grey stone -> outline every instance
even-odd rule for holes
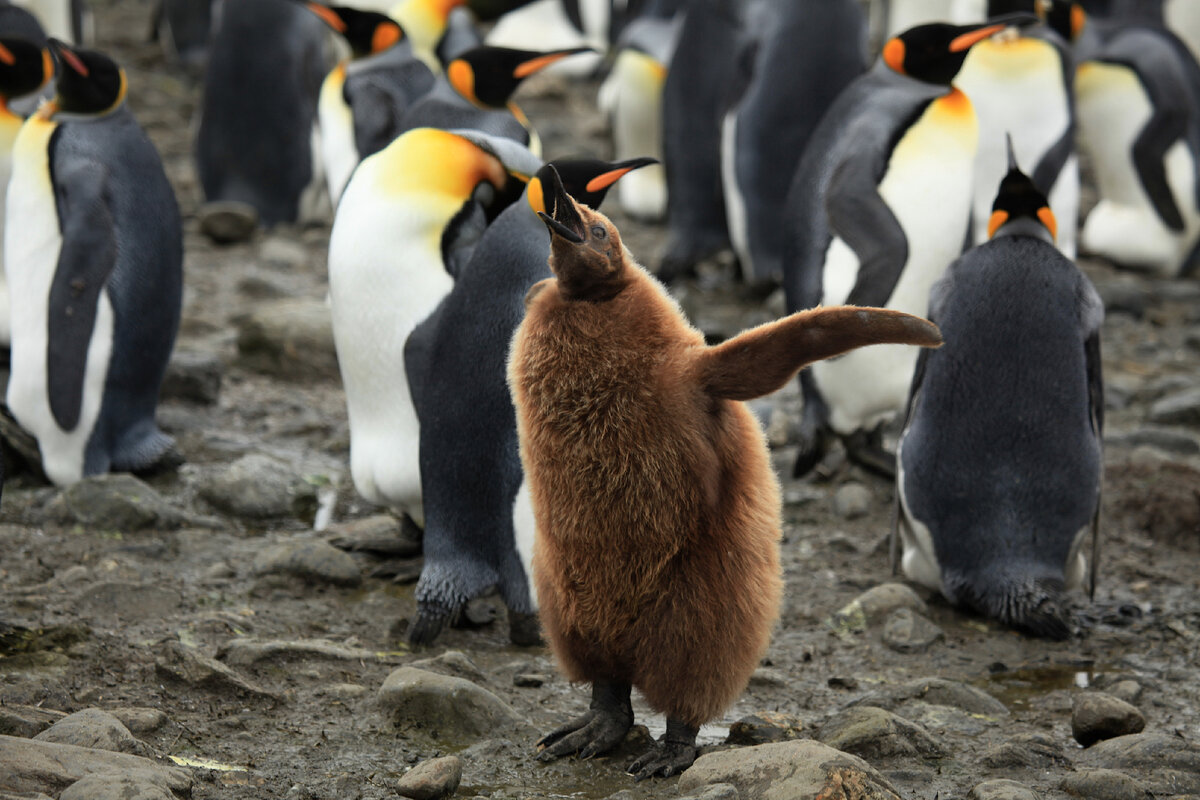
[[[968,800],[1039,800],[1039,795],[1025,785],[1009,779],[997,779],[983,782],[974,786],[968,795]]]
[[[308,265],[309,253],[303,244],[286,238],[275,236],[267,236],[260,244],[258,257],[259,261],[272,267],[288,270],[298,270]]]
[[[753,688],[783,688],[787,687],[789,682],[787,675],[779,670],[768,667],[757,667],[749,679],[749,686]]]
[[[151,528],[160,529],[175,529],[189,523],[190,517],[174,507],[154,489],[133,475],[125,473],[115,473],[89,477],[63,488],[47,506],[46,513],[49,519],[64,525],[80,525],[105,531],[130,532]]]
[[[1119,447],[1138,447],[1147,446],[1175,455],[1191,456],[1200,453],[1200,438],[1178,429],[1152,426],[1146,426],[1124,434],[1106,435],[1104,443]]]
[[[1195,426],[1200,426],[1200,386],[1187,389],[1169,394],[1154,402],[1151,406],[1149,412],[1149,421],[1160,424],[1177,424]]]
[[[899,794],[881,774],[860,758],[836,750],[813,740],[798,740],[709,753],[701,756],[679,779],[678,791],[685,795],[706,786],[728,784],[736,787],[739,797],[760,800],[814,800],[818,797],[836,797],[848,800],[898,800]]]
[[[290,574],[309,580],[345,586],[358,586],[362,579],[360,568],[352,556],[321,540],[294,540],[267,547],[256,556],[253,565],[255,574]]]
[[[140,756],[63,744],[0,735],[0,764],[4,765],[4,770],[0,771],[0,790],[12,792],[44,792],[56,796],[65,788],[89,775],[98,774],[117,774],[164,786],[170,790],[185,795],[191,791],[192,780],[190,771],[182,768],[163,766]]]
[[[88,586],[77,598],[77,608],[86,614],[129,621],[167,617],[179,611],[182,603],[182,596],[179,590],[152,583],[133,583],[118,581],[106,581]]]
[[[893,651],[908,654],[925,652],[934,642],[944,638],[944,633],[939,627],[922,615],[913,611],[909,608],[899,608],[886,619],[882,634],[882,642]]]
[[[212,240],[220,244],[230,244],[249,240],[253,236],[258,224],[258,212],[251,204],[238,201],[215,201],[206,203],[198,211],[200,230]]]
[[[188,647],[177,641],[168,641],[162,647],[155,661],[155,670],[160,679],[179,681],[221,695],[248,696],[275,699],[274,694],[257,685],[226,665],[204,655],[194,648]]]
[[[930,704],[919,701],[911,701],[901,706],[900,715],[920,725],[931,733],[951,732],[967,736],[976,736],[989,728],[1000,724],[996,718],[978,714],[972,714],[950,706]]]
[[[67,716],[64,712],[32,706],[17,704],[0,704],[0,735],[8,735],[26,738],[32,738],[59,720]]]
[[[725,743],[737,745],[756,745],[797,739],[802,736],[803,723],[799,718],[776,712],[763,711],[742,718],[732,724]]]
[[[1094,769],[1081,771],[1064,777],[1059,787],[1068,794],[1088,800],[1150,800],[1153,796],[1145,785],[1130,776],[1114,770],[1104,769]]]
[[[513,682],[514,686],[524,688],[539,688],[548,682],[549,678],[545,674],[530,672],[521,672],[514,674]]]
[[[1143,315],[1147,306],[1153,299],[1151,288],[1143,281],[1132,276],[1119,275],[1093,281],[1108,313],[1123,312],[1139,318]]]
[[[107,710],[118,720],[134,735],[143,735],[157,730],[169,721],[167,715],[159,709],[144,707],[118,707]]]
[[[368,552],[382,556],[409,558],[420,554],[422,550],[421,531],[407,519],[402,520],[390,515],[383,514],[331,525],[327,529],[327,541],[342,550]]]
[[[377,660],[377,652],[361,648],[347,647],[323,639],[301,640],[257,640],[246,637],[241,637],[229,641],[218,650],[217,657],[231,666],[248,666],[263,662],[283,662],[302,660],[357,661],[373,662]]]
[[[318,505],[316,488],[295,472],[293,466],[261,453],[249,453],[230,464],[223,470],[209,477],[199,485],[199,495],[219,510],[234,516],[253,519],[265,519],[294,516],[305,521],[311,521]]]
[[[833,614],[827,624],[839,631],[848,632],[862,632],[870,625],[876,624],[884,619],[892,612],[900,608],[908,608],[921,613],[925,612],[926,604],[912,589],[902,583],[885,583],[870,589]]]
[[[456,756],[447,756],[422,762],[401,777],[395,785],[395,791],[402,796],[419,800],[438,800],[453,794],[457,789],[462,778],[463,764],[461,759]]]
[[[1200,746],[1179,737],[1157,732],[1146,732],[1113,738],[1096,743],[1081,754],[1079,761],[1084,766],[1118,769],[1128,768],[1161,770],[1168,769],[1189,772],[1200,777]]]
[[[1057,742],[1049,737],[1041,734],[1020,734],[1008,741],[985,750],[980,759],[982,765],[995,769],[1007,769],[1020,768],[1043,769],[1066,766],[1070,763]]]
[[[865,485],[855,482],[848,482],[838,487],[834,494],[833,501],[833,509],[835,514],[842,518],[847,520],[860,518],[869,513],[873,499],[872,493]]]
[[[298,298],[263,302],[252,313],[238,320],[238,362],[248,369],[285,379],[308,381],[318,378],[337,380],[340,375],[333,338],[330,309],[323,300]]]
[[[1072,733],[1077,742],[1086,747],[1099,741],[1125,735],[1139,733],[1145,728],[1145,719],[1139,710],[1125,701],[1101,692],[1086,692],[1076,695],[1072,717]]]
[[[88,775],[68,788],[59,796],[59,800],[177,800],[176,796],[168,787],[141,777],[134,777],[117,774]]]
[[[479,684],[488,682],[487,676],[461,651],[449,650],[431,658],[414,661],[409,666],[420,669],[460,678]]]
[[[867,705],[894,710],[911,701],[920,701],[928,704],[950,706],[967,712],[996,718],[1009,716],[1008,709],[999,701],[980,689],[958,682],[935,677],[915,680],[882,688],[854,701],[851,705]]]
[[[160,399],[175,399],[207,405],[212,405],[218,402],[225,368],[220,359],[213,353],[177,349],[171,356],[160,391]]]
[[[138,742],[124,725],[112,714],[97,708],[88,708],[68,715],[34,737],[36,740],[126,753],[138,751]]]
[[[388,675],[378,693],[377,699],[380,707],[396,726],[409,732],[419,731],[440,743],[465,742],[485,737],[499,730],[523,724],[523,720],[499,697],[470,681],[410,667],[402,667]]]
[[[1117,698],[1131,704],[1135,704],[1142,694],[1143,688],[1137,681],[1130,679],[1126,679],[1117,682],[1108,688],[1108,693]]]
[[[717,783],[705,787],[694,793],[690,793],[684,797],[679,798],[679,800],[739,800],[739,794],[737,789],[734,785],[725,783]]]
[[[884,709],[870,706],[856,706],[837,714],[818,729],[816,739],[832,747],[868,759],[897,756],[908,757],[940,757],[946,754],[941,745],[921,727]]]

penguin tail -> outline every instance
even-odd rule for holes
[[[953,601],[1015,629],[1040,638],[1061,641],[1069,638],[1071,631],[1065,599],[1065,582],[1059,577],[1007,576],[1002,574],[988,577],[944,576],[944,585],[948,596]]]

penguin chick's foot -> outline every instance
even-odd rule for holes
[[[668,718],[666,731],[656,744],[654,748],[637,759],[629,766],[627,772],[640,781],[653,776],[669,777],[678,774],[692,765],[697,755],[696,738],[698,729],[680,721]]]
[[[589,710],[586,714],[549,733],[536,743],[539,751],[537,758],[541,761],[550,761],[563,756],[577,753],[580,758],[587,759],[604,753],[616,746],[623,740],[633,724],[633,713],[630,700],[631,686],[624,682],[596,681],[593,685],[593,695]]]

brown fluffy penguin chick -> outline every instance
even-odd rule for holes
[[[633,261],[608,218],[574,202],[555,179],[545,192],[554,216],[541,214],[551,231],[551,278],[537,283],[526,296],[526,317],[516,332],[510,354],[509,381],[517,411],[521,455],[538,525],[532,567],[545,635],[566,677],[594,685],[590,711],[539,741],[542,761],[578,752],[585,759],[618,745],[632,725],[631,685],[668,718],[666,732],[655,748],[628,767],[639,778],[674,774],[693,763],[698,726],[722,713],[743,689],[764,652],[777,617],[781,591],[778,545],[781,527],[780,491],[759,423],[741,401],[779,389],[805,364],[871,343],[941,344],[937,328],[925,320],[890,310],[844,307],[808,310],[743,333],[715,347],[708,347],[661,285]]]

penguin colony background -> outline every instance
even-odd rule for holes
[[[1077,251],[1164,276],[1192,276],[1200,265],[1200,31],[1184,0],[887,0],[653,0],[621,4],[592,0],[408,0],[340,6],[294,0],[161,0],[151,24],[169,57],[204,83],[194,131],[204,230],[216,243],[248,239],[260,226],[330,220],[329,303],[351,430],[350,471],[359,494],[422,528],[425,559],[410,640],[426,644],[459,618],[469,600],[495,590],[507,605],[514,644],[549,643],[568,677],[593,685],[590,711],[542,739],[539,758],[596,755],[616,745],[632,723],[631,687],[668,716],[665,736],[629,769],[639,778],[677,773],[694,759],[696,730],[740,693],[778,621],[780,494],[759,426],[744,404],[798,375],[804,404],[795,476],[820,468],[832,448],[897,486],[894,567],[959,606],[1039,637],[1068,638],[1074,589],[1094,590],[1098,576],[1103,413],[1099,296],[1072,261]],[[0,8],[0,179],[6,183],[0,335],[11,356],[5,410],[37,447],[30,466],[59,486],[105,472],[172,470],[183,459],[153,417],[179,322],[184,282],[179,208],[117,63],[90,48],[87,8],[75,1]],[[536,125],[515,102],[522,80],[546,68],[571,78],[604,77],[597,114],[608,114],[617,161],[542,153]],[[744,290],[759,298],[781,288],[789,316],[713,346],[685,321],[668,284],[729,251]],[[599,207],[611,188],[627,215],[662,224],[659,252],[631,254]],[[1081,171],[1097,194],[1081,221]]]

